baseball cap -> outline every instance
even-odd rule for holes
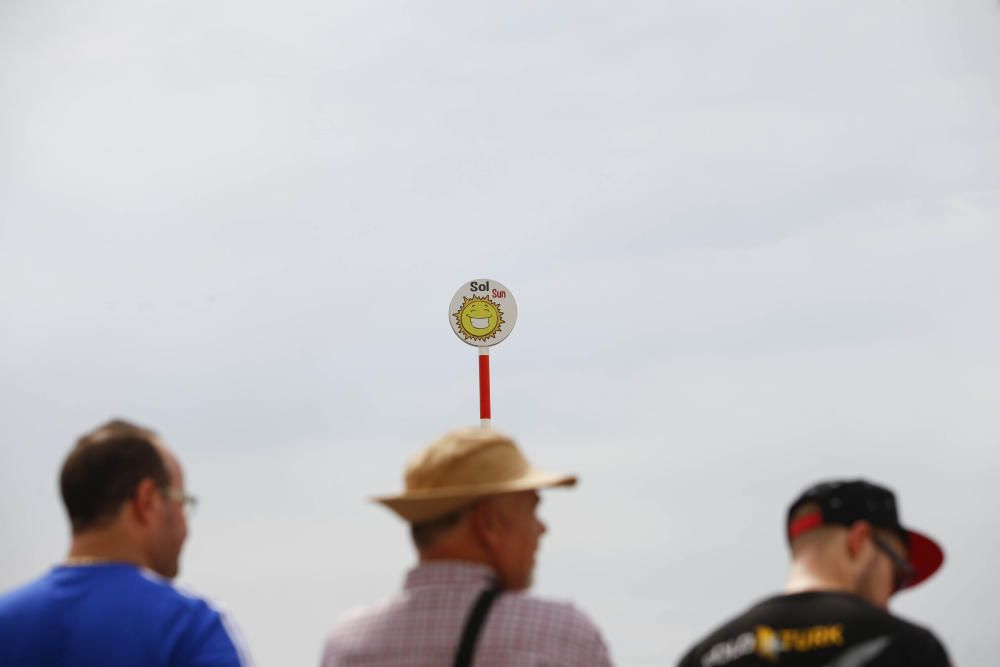
[[[824,525],[838,525],[849,526],[858,521],[867,521],[873,526],[894,531],[908,547],[907,561],[913,569],[913,577],[902,587],[911,588],[927,579],[939,569],[944,559],[943,550],[932,538],[903,526],[900,522],[894,493],[887,488],[862,480],[822,481],[805,490],[789,507],[786,519],[787,536],[789,541],[811,529]],[[792,520],[798,509],[808,503],[816,504],[820,509]]]

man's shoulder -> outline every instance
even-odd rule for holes
[[[901,633],[926,639],[934,639],[936,642],[936,637],[930,629],[909,619],[909,618],[895,614],[885,613],[894,629]]]
[[[779,626],[797,623],[810,623],[819,624],[829,620],[864,619],[869,622],[879,622],[891,624],[894,617],[856,595],[838,592],[814,591],[809,592],[773,595],[753,603],[718,626],[708,637],[730,633],[735,630],[760,626]]]
[[[415,611],[419,610],[420,626],[434,625],[436,636],[445,636],[449,627],[457,636],[477,595],[472,589],[467,594],[442,596],[428,605],[426,600],[413,606],[414,600],[404,592],[370,605],[355,608],[338,617],[326,639],[325,655],[349,654],[375,643],[385,642],[387,637],[411,636],[414,631]],[[599,629],[588,616],[571,602],[539,597],[528,593],[510,591],[498,596],[489,611],[483,637],[484,648],[495,642],[505,645],[536,642],[541,628],[549,642],[567,646],[576,646],[599,653],[606,653],[606,648]]]
[[[751,618],[760,603],[756,603],[732,616],[701,637],[680,659],[679,667],[691,667],[726,663],[753,652],[756,646],[756,637],[749,630],[755,625]]]
[[[111,565],[102,567],[56,567],[39,577],[0,596],[0,615],[23,612],[34,608],[53,607],[84,604],[94,607],[110,607],[142,617],[163,616],[174,620],[192,617],[212,617],[219,613],[208,601],[147,570],[125,565]]]
[[[511,650],[522,652],[527,655],[546,656],[554,665],[611,665],[608,648],[600,631],[590,617],[574,604],[568,601],[540,597],[524,592],[512,592],[500,596],[489,616],[482,640],[483,654],[505,655]]]
[[[370,604],[354,607],[341,615],[336,619],[330,632],[328,638],[333,639],[342,636],[355,636],[359,630],[368,626],[387,616],[399,602],[396,598],[387,598]]]
[[[0,595],[0,620],[10,616],[16,616],[24,610],[38,604],[50,589],[48,580],[49,574],[47,574],[28,582],[20,585]]]
[[[184,653],[200,653],[208,647],[213,653],[241,652],[230,624],[221,611],[205,599],[176,586],[171,582],[151,572],[127,565],[79,567],[57,567],[41,577],[12,591],[0,599],[0,626],[6,626],[15,634],[34,636],[57,618],[72,619],[73,626],[81,629],[79,636],[89,638],[83,643],[89,645],[109,635],[124,637],[130,646],[160,646],[163,650]],[[238,664],[233,661],[205,664]]]
[[[500,596],[496,603],[496,614],[502,621],[527,625],[534,625],[539,622],[544,622],[550,625],[553,629],[585,633],[599,634],[598,628],[586,614],[570,601],[541,597],[525,592],[508,592]]]
[[[206,599],[149,570],[136,567],[122,566],[117,571],[104,573],[95,572],[95,585],[90,589],[97,600],[103,600],[110,606],[126,605],[135,609],[133,613],[152,618],[158,617],[173,622],[184,621],[211,620],[219,615],[218,610]]]
[[[218,603],[162,578],[154,573],[143,571],[142,575],[150,592],[159,599],[165,608],[174,610],[176,615],[184,618],[185,633],[190,649],[203,652],[208,651],[217,655],[220,663],[229,664],[230,659],[236,664],[249,664],[248,654],[242,635],[226,609]]]
[[[219,615],[218,609],[207,599],[177,584],[149,571],[139,570],[135,579],[135,587],[143,591],[147,597],[160,601],[164,606],[183,610],[190,614],[212,616]]]
[[[894,634],[902,645],[907,647],[907,652],[919,659],[920,664],[931,664],[948,665],[950,661],[943,643],[932,630],[907,619],[896,615],[890,615],[890,621]]]
[[[543,618],[568,627],[598,630],[589,617],[571,602],[539,597],[526,592],[507,591],[498,596],[490,613],[491,622],[494,617],[508,618],[521,623],[532,623],[532,619]],[[393,596],[372,604],[353,608],[338,618],[333,627],[332,634],[349,633],[361,627],[370,625],[394,613],[403,600],[403,596]]]
[[[718,626],[689,649],[680,661],[680,667],[713,667],[730,663],[752,654],[774,657],[789,645],[831,649],[860,642],[887,646],[893,644],[912,660],[912,664],[948,665],[944,647],[929,630],[892,614],[855,595],[836,592],[813,592],[774,596],[756,603]]]

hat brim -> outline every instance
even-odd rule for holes
[[[524,475],[513,480],[473,486],[447,487],[417,491],[412,491],[399,495],[374,497],[373,500],[387,507],[409,523],[420,523],[439,518],[487,496],[553,487],[574,486],[577,482],[577,476],[569,474],[553,474],[531,469]]]
[[[914,571],[914,576],[904,589],[911,588],[921,583],[933,575],[941,566],[944,560],[944,551],[935,540],[921,533],[908,529],[904,529],[908,539],[908,560]]]

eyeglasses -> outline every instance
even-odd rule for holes
[[[895,590],[899,590],[906,587],[913,579],[916,573],[912,565],[896,551],[881,537],[877,534],[872,534],[873,541],[877,548],[887,555],[893,563],[894,567],[894,582]]]
[[[198,498],[174,487],[164,487],[162,490],[164,496],[181,503],[188,514],[193,514],[198,504]]]

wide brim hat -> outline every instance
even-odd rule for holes
[[[454,512],[489,496],[554,487],[574,486],[578,476],[571,474],[554,474],[537,469],[530,464],[511,438],[490,428],[467,428],[452,431],[430,445],[409,461],[405,475],[405,490],[402,494],[375,496],[373,500],[387,507],[410,524],[427,522]]]

